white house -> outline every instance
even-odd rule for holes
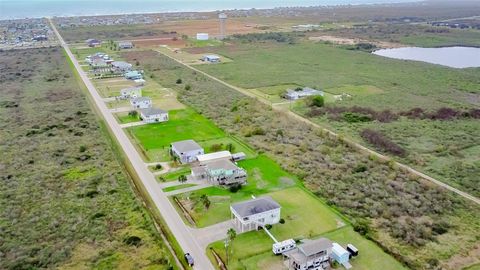
[[[183,163],[189,163],[193,162],[197,160],[197,156],[205,154],[204,153],[204,149],[194,141],[192,140],[184,140],[186,141],[181,141],[172,143],[171,146],[171,153],[179,158],[180,162]]]
[[[134,47],[132,42],[128,41],[119,41],[118,43],[118,47],[121,49],[132,49]]]
[[[204,55],[202,59],[203,61],[213,63],[219,63],[221,60],[219,56],[215,55]]]
[[[138,97],[130,100],[130,102],[133,108],[136,109],[142,109],[151,108],[152,106],[152,100],[148,97]]]
[[[269,196],[265,196],[258,198],[233,204],[230,207],[231,213],[234,220],[234,223],[240,232],[245,232],[257,229],[264,226],[268,224],[272,225],[278,223],[280,219],[280,214],[281,206]]]
[[[324,96],[324,92],[322,91],[306,87],[305,87],[300,90],[301,89],[288,89],[284,95],[284,98],[291,100],[295,100],[309,96],[315,96],[317,95]]]
[[[120,91],[120,97],[124,99],[134,98],[141,97],[142,95],[142,88],[140,87],[128,87],[130,88],[125,88],[121,90]]]
[[[330,269],[330,257],[332,253],[332,242],[324,237],[319,239],[313,240],[303,243],[299,245],[294,249],[290,251],[283,253],[286,259],[286,264],[289,270],[302,270],[306,269],[311,270],[319,270]]]
[[[209,34],[207,33],[197,33],[196,35],[196,39],[199,40],[204,41],[209,39]]]
[[[141,109],[140,112],[140,116],[143,122],[148,123],[150,123],[165,122],[169,120],[169,117],[168,112],[165,111],[157,108],[149,108],[145,109]]]
[[[237,184],[241,185],[246,183],[247,179],[247,172],[243,169],[239,167],[235,164],[229,159],[218,159],[204,163],[197,167],[193,167],[191,175],[196,180],[201,180],[205,179],[212,183],[216,185],[229,186]]]

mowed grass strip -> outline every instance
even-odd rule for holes
[[[169,112],[170,120],[167,122],[134,127],[127,129],[129,133],[135,137],[143,148],[147,151],[154,149],[159,149],[166,148],[173,142],[191,139],[198,141],[220,138],[225,136],[224,132],[204,117],[190,109],[183,110],[175,110]]]

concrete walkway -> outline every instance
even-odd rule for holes
[[[111,132],[117,140],[119,145],[125,154],[129,159],[134,170],[148,194],[148,195],[157,208],[163,219],[179,245],[185,253],[188,252],[195,258],[195,265],[192,269],[207,270],[213,270],[214,268],[207,256],[203,244],[200,245],[192,231],[183,221],[179,214],[169,200],[158,184],[154,176],[148,169],[135,147],[129,139],[127,135],[117,122],[115,118],[104,102],[94,86],[80,66],[73,54],[59,33],[52,21],[49,19],[51,27],[74,66],[87,89],[100,113],[103,117]]]
[[[227,235],[227,231],[231,228],[234,228],[233,220],[227,220],[227,221],[216,224],[208,227],[196,229],[191,228],[192,233],[195,237],[201,246],[205,248],[211,243],[221,240],[225,239]]]
[[[133,110],[133,108],[129,107],[120,107],[116,108],[109,109],[110,111],[110,112],[114,113],[129,112]],[[103,99],[102,100],[103,102]]]
[[[178,195],[179,194],[189,192],[198,190],[213,186],[212,184],[208,183],[205,183],[182,189],[176,190],[169,192],[165,192],[165,195],[168,196]],[[181,183],[184,184],[188,184],[186,181],[185,183]]]
[[[149,124],[142,121],[137,121],[139,122],[133,122],[119,125],[122,127],[120,128],[125,128],[139,126]]]

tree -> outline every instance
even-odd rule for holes
[[[180,78],[176,80],[176,84],[182,84],[182,79]]]
[[[323,107],[324,105],[324,97],[320,95],[319,95],[312,97],[308,100],[309,104],[309,106],[314,107]]]
[[[185,175],[181,175],[178,177],[178,181],[182,183],[186,182],[187,181],[187,177]]]
[[[200,200],[201,200],[203,204],[206,209],[210,209],[209,208],[211,204],[211,202],[206,194],[202,194],[204,195],[201,195]]]
[[[227,232],[227,239],[226,243],[228,243],[229,242],[231,246],[231,248],[230,249],[233,254],[233,242],[237,235],[236,231],[232,228],[229,228]],[[225,247],[226,245],[227,251],[226,249],[227,261],[227,265],[228,263],[228,245],[226,244]]]
[[[228,143],[226,146],[226,150],[230,152],[233,152],[235,150],[235,146],[231,143]]]
[[[128,115],[132,117],[137,117],[138,116],[138,112],[135,110],[133,110],[129,112]]]

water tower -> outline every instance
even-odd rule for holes
[[[226,36],[226,25],[227,15],[225,13],[221,13],[219,14],[220,28],[220,34],[219,39],[223,40]]]

